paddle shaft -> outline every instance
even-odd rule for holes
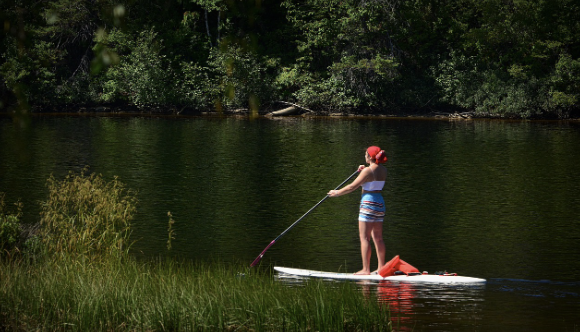
[[[256,265],[260,261],[267,250],[280,238],[284,235],[306,216],[317,207],[325,200],[330,196],[327,195],[311,208],[303,215],[277,237],[271,242],[251,264],[250,266],[252,267]],[[333,190],[337,190],[341,187],[355,175],[359,173],[359,169],[352,174],[344,181]]]

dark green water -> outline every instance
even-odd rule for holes
[[[580,325],[580,123],[560,122],[407,120],[397,119],[317,119],[253,120],[222,118],[35,117],[25,123],[0,116],[0,192],[5,192],[8,203],[20,199],[25,205],[25,222],[38,221],[38,202],[46,197],[45,181],[51,173],[58,177],[87,166],[109,179],[116,175],[130,188],[138,190],[139,212],[134,222],[135,254],[141,256],[173,255],[199,260],[215,259],[250,263],[268,244],[364,162],[364,148],[369,145],[379,145],[387,151],[389,176],[384,194],[388,206],[384,234],[389,258],[397,254],[418,268],[432,272],[443,270],[490,280],[484,288],[426,286],[374,285],[369,289],[399,310],[402,329],[425,330],[490,330],[523,331],[539,329],[579,331]],[[358,193],[327,200],[268,250],[262,263],[334,271],[356,271],[361,267],[357,230]],[[166,251],[168,211],[174,215],[176,236],[171,253]]]

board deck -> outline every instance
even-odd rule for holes
[[[303,269],[281,267],[275,266],[274,270],[284,275],[303,277],[321,278],[339,280],[354,280],[385,281],[415,282],[434,283],[485,283],[486,279],[453,275],[445,275],[423,274],[410,276],[406,275],[399,275],[383,277],[377,274],[371,275],[357,275],[350,273],[342,273],[326,272]]]

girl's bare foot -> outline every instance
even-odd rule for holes
[[[362,270],[353,274],[357,275],[369,275],[370,273],[370,271],[369,271]]]

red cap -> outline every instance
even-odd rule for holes
[[[385,151],[380,149],[380,147],[376,146],[372,146],[368,148],[367,147],[367,152],[371,158],[375,160],[377,164],[385,163],[387,161],[387,157]]]

